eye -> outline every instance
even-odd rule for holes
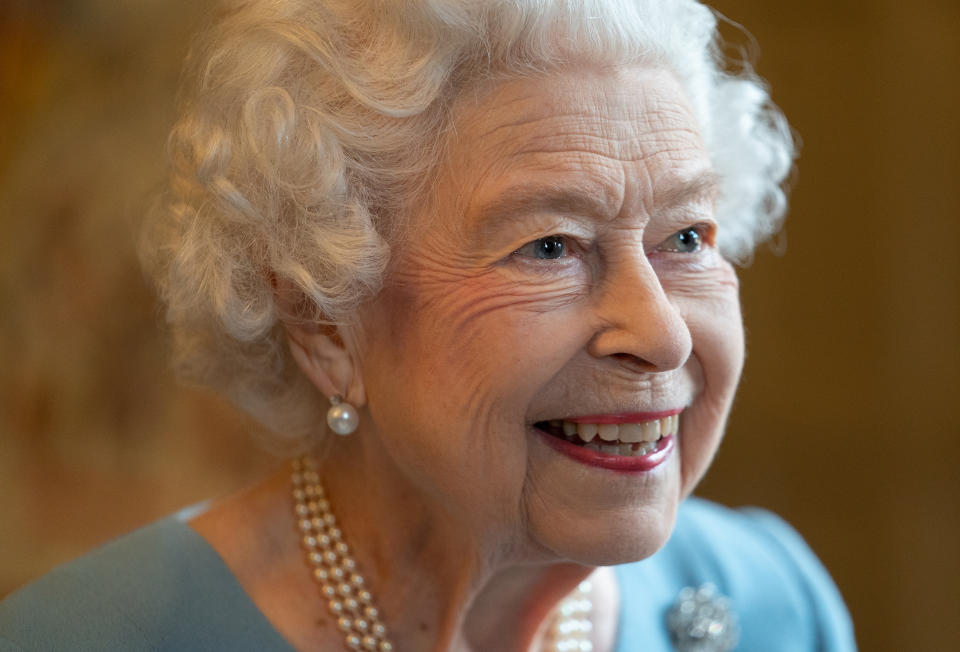
[[[701,250],[704,237],[703,232],[703,227],[697,226],[692,226],[676,232],[661,244],[660,249],[667,251],[681,253],[695,253]]]
[[[538,239],[526,244],[514,253],[543,260],[553,260],[565,257],[568,253],[568,248],[563,236],[554,235]]]

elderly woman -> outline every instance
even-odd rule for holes
[[[305,456],[252,489],[202,512],[164,520],[51,574],[8,600],[0,611],[0,648],[9,649],[505,650],[784,650],[846,650],[855,647],[845,609],[826,573],[793,530],[765,511],[730,511],[689,497],[719,445],[745,356],[734,262],[775,229],[786,206],[781,184],[793,161],[789,129],[755,77],[724,71],[713,12],[693,0],[245,0],[227,8],[193,49],[181,117],[171,136],[171,189],[147,232],[148,265],[166,302],[183,372],[222,390],[276,432],[274,447]]]

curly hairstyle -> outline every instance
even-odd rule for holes
[[[302,445],[321,422],[325,403],[291,360],[281,323],[290,318],[328,324],[347,324],[362,301],[376,294],[410,207],[425,199],[433,171],[442,162],[455,100],[465,89],[492,80],[539,75],[571,65],[613,66],[636,63],[665,66],[675,74],[687,92],[724,191],[718,211],[720,251],[730,260],[743,262],[756,244],[776,231],[787,206],[782,184],[791,168],[795,149],[788,125],[748,65],[734,72],[722,53],[715,13],[695,0],[233,0],[197,39],[187,61],[179,118],[169,138],[170,183],[147,222],[142,245],[143,260],[165,303],[174,340],[176,365],[182,376],[220,390],[270,428],[287,450]],[[277,299],[278,284],[296,289],[295,311]]]

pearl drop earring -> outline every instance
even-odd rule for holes
[[[330,399],[331,405],[326,416],[327,423],[330,429],[335,433],[342,436],[347,436],[353,433],[357,429],[359,422],[359,416],[356,408],[349,403],[342,400],[341,395],[335,395]]]

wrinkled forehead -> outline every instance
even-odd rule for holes
[[[623,210],[648,210],[683,186],[696,185],[708,195],[716,184],[698,124],[680,84],[671,72],[660,68],[634,67],[609,70],[583,70],[505,81],[461,99],[455,109],[452,136],[448,150],[449,164],[441,173],[442,182],[453,187],[460,202],[460,213],[469,218],[491,202],[511,201],[509,197],[553,187],[562,188],[567,195],[584,197],[592,212],[601,211],[611,217]]]

